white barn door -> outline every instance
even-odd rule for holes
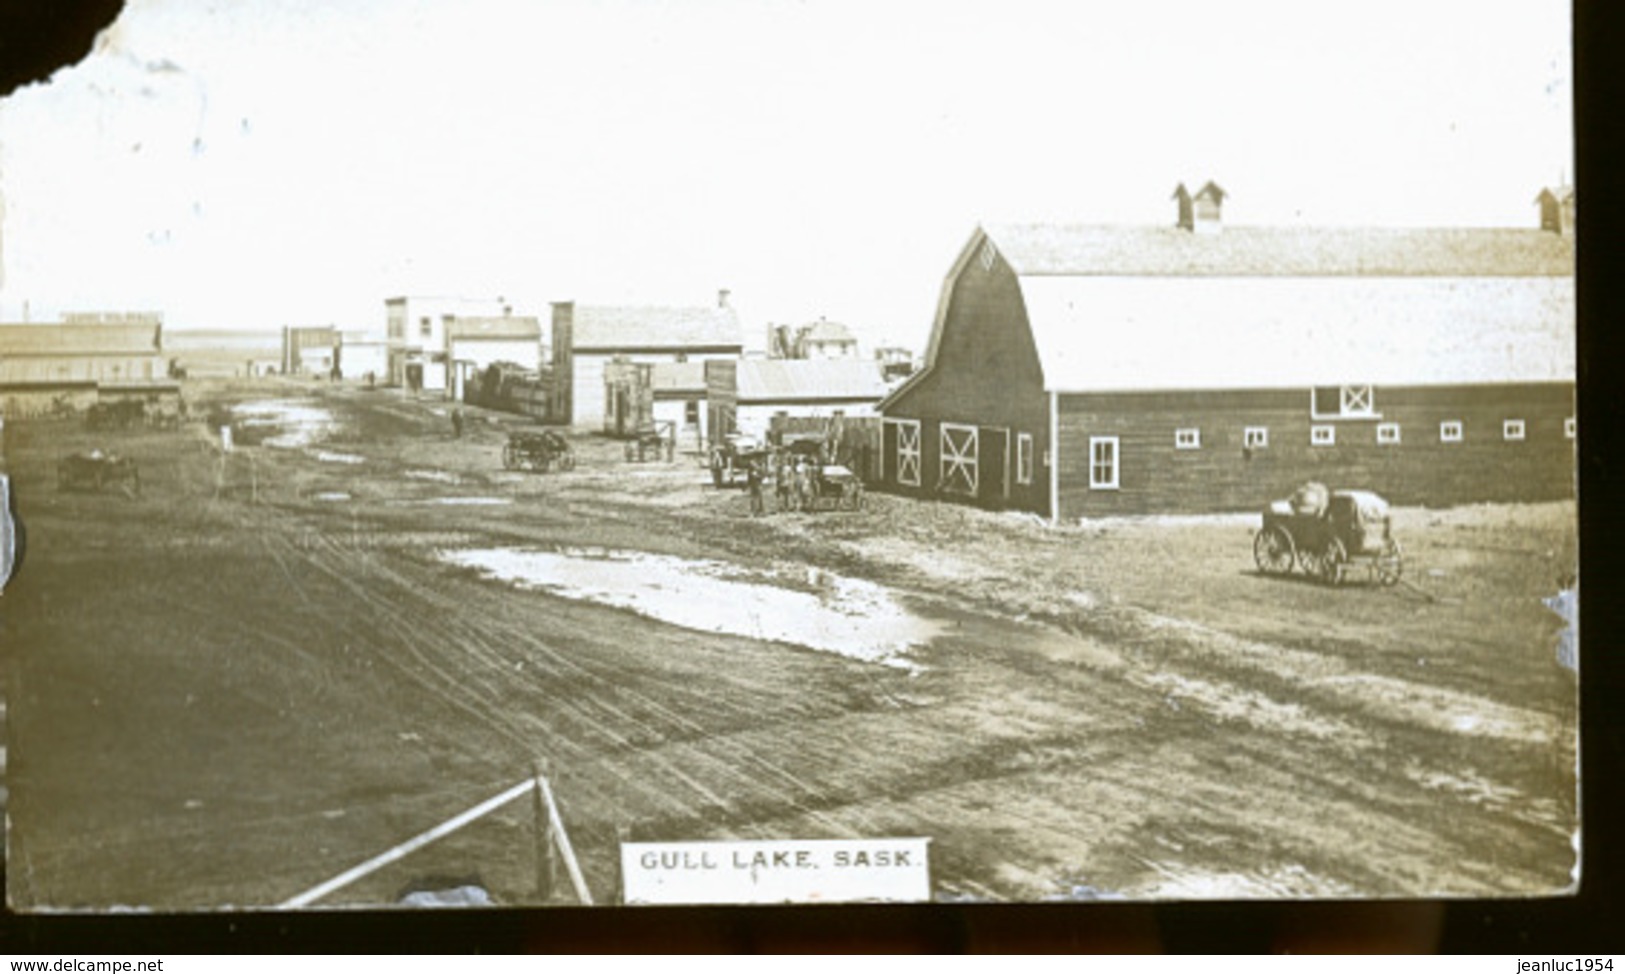
[[[939,426],[939,491],[976,497],[979,485],[978,457],[979,453],[979,432],[977,426],[943,423]]]

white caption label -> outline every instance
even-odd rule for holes
[[[624,843],[621,848],[624,901],[628,904],[746,904],[866,902],[922,902],[930,900],[928,838],[897,838],[893,839]]]

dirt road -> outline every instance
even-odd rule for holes
[[[1043,526],[1029,518],[875,496],[865,513],[750,516],[743,492],[713,490],[697,461],[628,465],[615,442],[579,437],[577,470],[546,475],[503,472],[500,446],[519,419],[469,411],[468,430],[454,438],[446,406],[382,391],[274,384],[195,389],[194,406],[215,420],[178,430],[96,435],[68,422],[8,423],[7,455],[30,538],[24,568],[0,602],[10,724],[10,902],[19,909],[185,908],[274,905],[535,772],[546,771],[595,896],[614,898],[618,840],[929,836],[935,893],[941,900],[1552,893],[1570,885],[1574,866],[1576,674],[1557,659],[1558,616],[1543,604],[1575,571],[1573,505],[1398,512],[1410,587],[1330,589],[1253,572],[1250,516]],[[533,808],[522,801],[335,894],[328,903],[393,903],[408,889],[477,883],[501,904],[538,902]],[[140,495],[57,489],[56,459],[99,444],[141,464]],[[222,455],[209,428],[223,418],[239,424],[237,449]]]

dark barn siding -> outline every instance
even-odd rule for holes
[[[1574,441],[1565,437],[1564,420],[1574,415],[1571,383],[1376,388],[1377,419],[1316,420],[1310,415],[1308,389],[1207,392],[1160,392],[1063,395],[1059,406],[1061,437],[1060,504],[1063,517],[1255,510],[1270,500],[1286,496],[1302,481],[1319,480],[1334,488],[1367,488],[1403,505],[1438,506],[1481,502],[1550,500],[1574,497]],[[1119,490],[1090,490],[1088,465],[1090,436],[1120,437]],[[1269,446],[1248,452],[1242,448],[1243,429],[1250,425],[1268,428]],[[1335,427],[1335,446],[1311,446],[1309,429],[1315,424]],[[1176,450],[1175,429],[1199,428],[1200,449]],[[1463,442],[1441,443],[1440,424],[1448,419],[1463,423]],[[1378,422],[1399,423],[1399,444],[1376,444]],[[1525,420],[1525,440],[1508,442],[1502,436],[1505,419]]]
[[[885,488],[913,496],[942,496],[935,491],[940,467],[939,422],[982,426],[984,448],[993,428],[1010,431],[1010,495],[1007,502],[1000,491],[984,489],[980,498],[949,497],[989,506],[1029,510],[1048,515],[1048,472],[1040,461],[1047,446],[1048,399],[1042,388],[1042,376],[1017,279],[1001,258],[988,270],[973,253],[954,282],[935,362],[884,414],[888,418],[921,420],[921,482],[918,489],[896,483],[896,456],[893,436],[886,436]],[[1035,456],[1032,485],[1017,484],[1014,471],[1016,435],[1023,432],[1033,435]]]

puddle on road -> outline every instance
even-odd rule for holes
[[[365,462],[365,458],[357,455],[318,450],[312,454],[319,462],[357,465]]]
[[[286,400],[261,400],[237,404],[230,409],[236,425],[239,429],[239,438],[245,443],[259,442],[264,445],[287,449],[308,447],[338,427],[331,413],[306,401]]]
[[[352,499],[352,495],[346,492],[331,491],[327,492],[320,492],[312,495],[313,499],[320,501],[335,502],[347,501]]]
[[[490,548],[438,552],[444,562],[480,570],[486,577],[568,598],[621,608],[683,628],[791,644],[904,669],[916,668],[904,655],[911,648],[925,644],[941,631],[941,626],[907,612],[885,588],[868,582],[814,570],[806,579],[816,591],[802,591],[762,581],[763,576],[723,562],[685,559],[633,551],[592,549],[549,550]]]
[[[419,501],[415,503],[439,505],[462,506],[495,506],[508,505],[512,503],[511,499],[506,498],[483,496],[452,496],[448,497],[438,497]]]
[[[404,472],[404,476],[408,478],[448,484],[462,484],[462,478],[455,474],[446,471],[423,469],[409,469]]]

